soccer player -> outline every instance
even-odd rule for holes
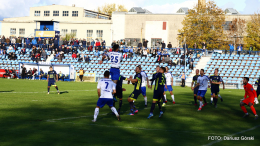
[[[240,103],[240,106],[243,111],[244,111],[245,115],[242,117],[248,117],[249,115],[245,107],[245,105],[248,105],[251,109],[254,115],[255,115],[255,119],[258,119],[258,116],[253,105],[255,104],[253,103],[258,103],[257,95],[255,90],[253,89],[252,85],[248,83],[249,79],[248,77],[244,77],[243,81],[245,93],[244,98]]]
[[[260,78],[254,83],[257,84],[257,98],[260,94]]]
[[[223,101],[223,99],[220,94],[219,95],[220,90],[218,90],[218,96],[221,100],[222,103]],[[223,87],[223,91],[225,89],[225,85],[223,79],[222,81]],[[213,101],[213,93],[211,93],[211,105]],[[218,72],[218,68],[217,68],[214,70]]]
[[[157,103],[160,111],[159,118],[162,117],[163,113],[160,102],[161,98],[165,97],[164,96],[163,94],[164,92],[164,88],[166,79],[164,74],[166,70],[164,67],[162,67],[159,69],[159,73],[157,73],[157,75],[153,78],[150,80],[152,81],[156,80],[155,83],[153,99],[152,105],[150,111],[150,113],[148,117],[149,120],[152,116],[153,118],[153,112],[155,108],[155,104]]]
[[[164,94],[163,92],[166,103],[167,101],[167,100],[165,92],[168,91],[170,92],[173,102],[174,105],[175,103],[174,96],[172,92],[173,90],[172,85],[173,87],[173,77],[171,73],[167,71],[169,70],[168,67],[165,67],[166,71],[164,74],[166,79],[166,83],[164,89]],[[167,104],[165,103],[164,102],[162,106],[164,106]]]
[[[197,106],[197,95],[199,87],[193,88],[196,86],[198,77],[199,77],[199,69],[196,70],[196,74],[197,75],[193,76],[193,80],[191,84],[191,88],[194,92],[194,102],[195,104],[193,105]]]
[[[120,63],[122,60],[122,55],[123,54],[119,53],[119,45],[114,45],[113,48],[113,52],[110,52],[106,54],[109,56],[111,63],[111,67],[110,72],[111,78],[116,85],[118,80],[119,80],[120,72]],[[99,63],[99,64],[103,64],[102,63],[107,56],[105,54],[102,58],[102,59]]]
[[[214,75],[211,75],[210,78],[211,87],[211,91],[213,98],[215,108],[217,108],[218,94],[219,90],[219,86],[222,82],[222,78],[218,75],[218,70],[216,69],[215,68]]]
[[[160,67],[161,66],[157,66],[156,68],[156,72],[154,73],[152,78],[155,78],[158,73],[159,73]],[[162,99],[163,103],[166,103],[166,99],[163,97]],[[151,80],[151,84],[150,89],[152,89],[153,81],[155,80]]]
[[[138,97],[141,93],[141,86],[142,80],[141,71],[141,67],[139,66],[137,66],[135,70],[136,74],[134,77],[134,79],[131,77],[127,80],[133,83],[132,84],[136,87],[134,87],[134,91],[132,92],[128,98],[128,101],[130,105],[130,109],[131,111],[129,115],[135,115],[133,114],[138,113],[138,110],[135,108],[134,101],[136,101]]]
[[[149,88],[149,82],[147,74],[143,71],[141,69],[142,82],[141,87],[141,91],[144,98],[145,103],[145,107],[147,107],[147,103],[146,88],[146,81]],[[138,66],[142,69],[140,65]]]
[[[119,98],[119,105],[118,114],[120,114],[120,112],[122,105],[123,91],[126,91],[126,89],[122,88],[123,79],[124,80],[128,81],[127,80],[129,79],[125,77],[120,75],[119,78],[119,79],[116,86],[116,93],[114,94],[114,98],[115,97]],[[114,101],[114,103],[113,106],[115,103]],[[129,85],[129,82],[128,83]]]
[[[98,98],[96,109],[95,107],[94,116],[94,120],[93,118],[92,122],[96,122],[97,117],[99,113],[99,109],[102,108],[107,104],[112,111],[116,116],[119,122],[121,120],[119,115],[116,109],[113,105],[113,96],[112,94],[116,93],[116,89],[115,84],[110,78],[109,80],[109,75],[110,75],[109,71],[105,71],[104,76],[104,78],[98,81],[97,89],[99,100]]]
[[[204,75],[204,69],[201,69],[200,71],[200,75],[197,80],[197,84],[194,88],[195,90],[198,86],[199,87],[197,97],[199,101],[200,99],[200,105],[198,111],[201,111],[202,107],[206,105],[205,99],[205,95],[207,91],[208,81],[210,80],[208,76]],[[203,100],[202,102],[203,98],[205,103],[203,105]]]
[[[58,89],[58,87],[55,83],[55,80],[57,83],[58,79],[58,75],[55,70],[54,71],[52,66],[49,67],[50,71],[48,71],[47,79],[48,85],[48,93],[49,95],[50,86],[56,86],[54,87],[58,90],[57,91],[59,95],[60,93]]]

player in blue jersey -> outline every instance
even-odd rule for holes
[[[99,109],[103,107],[107,104],[112,111],[116,116],[119,122],[121,120],[119,115],[116,109],[113,105],[113,96],[112,94],[116,93],[116,89],[115,84],[112,80],[109,79],[109,71],[105,71],[104,76],[104,78],[98,81],[97,89],[98,95],[98,100],[97,105],[94,112],[94,120],[92,120],[92,122],[96,122],[97,117],[99,113]]]
[[[194,88],[194,89],[198,87],[199,87],[198,92],[198,100],[200,100],[200,105],[198,111],[201,111],[202,107],[205,106],[206,103],[205,101],[205,104],[203,104],[203,99],[205,99],[205,95],[207,91],[208,83],[209,79],[210,80],[208,76],[204,75],[204,69],[201,69],[200,71],[200,75],[197,80],[197,84]]]
[[[58,89],[58,86],[56,85],[56,81],[58,81],[58,75],[55,70],[54,71],[52,66],[51,66],[49,67],[50,71],[48,71],[47,79],[48,85],[48,93],[49,95],[50,86],[56,86],[54,87],[58,90],[57,91],[59,95],[60,93]]]
[[[260,94],[260,78],[254,83],[257,85],[257,89],[256,94],[257,92],[257,98]]]
[[[199,77],[199,69],[196,70],[196,74],[197,75],[193,76],[192,84],[191,82],[191,88],[194,92],[194,102],[195,104],[193,105],[197,106],[197,95],[199,87],[193,88],[196,86],[198,77]]]
[[[153,100],[149,116],[148,117],[149,120],[152,116],[153,118],[153,112],[155,108],[155,104],[157,103],[160,111],[159,117],[162,117],[163,113],[163,111],[162,111],[160,102],[161,98],[164,98],[163,92],[164,94],[164,88],[166,80],[164,73],[165,73],[166,69],[163,67],[161,67],[159,71],[159,73],[155,74],[157,75],[150,80],[153,81],[155,80],[155,84],[154,91]]]
[[[214,75],[211,75],[210,78],[211,87],[211,91],[213,98],[215,108],[217,108],[218,94],[219,90],[219,86],[222,82],[222,78],[218,75],[218,70],[216,69],[215,68]]]
[[[123,58],[122,59],[122,55],[123,54],[119,53],[119,45],[114,45],[113,48],[113,52],[111,52],[107,53],[107,56],[109,56],[111,62],[111,66],[110,71],[111,78],[116,85],[118,80],[119,80],[120,72],[120,64]],[[106,57],[106,56],[105,54],[102,58],[102,59],[99,63],[99,64],[103,64],[102,63]]]
[[[131,111],[129,115],[135,115],[133,114],[138,113],[138,111],[135,106],[134,103],[134,101],[136,101],[138,97],[141,93],[141,86],[142,80],[141,71],[141,67],[139,66],[137,66],[135,70],[136,74],[133,79],[132,76],[128,79],[134,86],[134,90],[130,95],[128,98],[128,101],[130,105],[130,109]]]

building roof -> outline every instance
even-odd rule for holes
[[[140,7],[133,7],[128,11],[131,12],[137,12],[137,14],[141,13],[145,13],[146,11]]]
[[[227,8],[226,10],[225,8],[225,13],[228,14],[234,15],[235,14],[239,14],[239,13],[236,9],[232,8]]]
[[[175,13],[188,14],[188,12],[189,8],[187,7],[182,7]]]

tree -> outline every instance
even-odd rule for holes
[[[76,34],[74,33],[68,33],[63,37],[62,38],[63,41],[66,40],[68,41],[75,38]]]
[[[260,49],[260,13],[255,13],[255,14],[251,16],[251,21],[248,21],[246,28],[247,35],[244,39],[245,43],[245,47],[248,49],[250,46],[251,44],[255,51],[257,50],[258,52]]]
[[[117,11],[123,12],[127,12],[128,11],[125,7],[124,5],[120,5],[120,4],[117,5],[114,3],[110,4],[106,4],[101,7],[98,7],[98,12],[101,13],[107,14],[111,16],[112,14],[112,12]]]
[[[194,43],[196,43],[200,46],[197,46],[201,48],[201,43],[205,41],[207,43],[207,47],[210,48],[220,48],[218,47],[224,44],[224,38],[225,38],[223,30],[223,25],[225,22],[225,14],[223,10],[218,7],[217,6],[214,1],[210,1],[203,5],[197,5],[192,9],[190,9],[182,22],[183,26],[183,28],[177,31],[182,34],[178,36],[179,41],[182,42],[186,41],[186,42],[189,46],[193,46]]]
[[[233,40],[235,39],[235,43],[237,43],[234,45],[238,44],[242,44],[243,42],[243,36],[245,33],[246,20],[244,19],[238,18],[234,18],[230,24],[229,25],[229,30],[227,32],[228,39],[229,37],[232,41]]]

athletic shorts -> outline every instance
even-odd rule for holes
[[[129,98],[130,96],[130,99],[136,101],[138,97],[141,93],[141,91],[139,90],[135,90],[130,94]]]
[[[164,91],[163,90],[161,91],[154,91],[153,100],[154,101],[160,101],[163,97],[164,99],[164,94],[163,96]]]
[[[215,93],[215,95],[218,95],[219,91],[219,89],[213,88],[211,88],[211,92],[212,94]]]
[[[194,94],[196,94],[197,96],[199,87],[195,88],[194,89]]]
[[[55,82],[56,81],[48,81],[48,86],[55,85],[56,85]]]
[[[164,86],[164,91],[173,91],[173,89],[171,85],[167,85],[167,90]]]
[[[109,98],[99,98],[97,103],[97,107],[98,106],[101,108],[105,106],[106,104],[110,107],[113,107],[113,99]]]
[[[116,94],[114,94],[114,96],[121,99],[123,97],[123,93],[122,89],[116,89]]]
[[[141,87],[141,92],[143,96],[146,96],[146,87]]]
[[[113,80],[119,80],[120,74],[120,69],[118,68],[110,68],[110,73],[112,81]]]
[[[243,102],[248,105],[250,101],[254,106],[254,97],[250,97],[245,99],[244,98]]]
[[[198,90],[197,96],[205,97],[205,95],[207,91],[208,90]]]

